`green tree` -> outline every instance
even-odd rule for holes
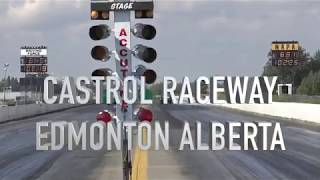
[[[15,76],[13,79],[12,77],[11,83],[12,91],[19,91],[20,89],[20,85],[18,80]]]
[[[316,60],[320,61],[320,49],[318,49],[315,53],[313,57],[314,60]]]
[[[2,79],[0,82],[0,92],[3,92],[3,89],[5,85],[5,81]]]
[[[301,83],[298,89],[297,90],[299,94],[310,95],[312,95],[312,89],[313,79],[314,75],[313,72],[310,72],[309,75],[304,78]]]
[[[312,95],[320,95],[320,71],[316,72],[318,73],[314,73],[312,88]]]
[[[162,95],[162,90],[163,82],[159,82],[155,83],[151,85],[151,89],[153,93],[155,96],[158,95]]]
[[[297,90],[299,94],[312,95],[320,95],[320,71],[319,71],[315,73],[312,70],[302,81],[300,86],[299,86],[298,90]]]

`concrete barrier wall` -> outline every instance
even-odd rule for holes
[[[50,105],[46,104],[29,104],[27,105],[21,105],[15,106],[1,107],[0,110],[0,122],[8,121],[16,119],[38,115],[61,110],[78,106],[80,105],[64,104],[54,104]]]
[[[320,123],[320,104],[315,104],[295,103],[274,102],[271,104],[221,104],[216,106],[219,106],[236,109],[244,111],[257,113],[262,114],[279,117],[297,119],[311,122]]]

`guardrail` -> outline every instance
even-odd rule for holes
[[[320,96],[314,96],[300,95],[294,94],[296,95],[285,95],[277,96],[273,96],[273,101],[278,102],[290,102],[305,103],[316,104],[320,104]]]
[[[215,106],[219,106],[236,109],[243,111],[251,112],[261,114],[285,118],[294,119],[312,122],[316,123],[320,123],[320,104],[295,103],[289,102],[274,102],[271,104],[220,104]]]
[[[54,104],[29,104],[27,105],[9,106],[0,108],[0,123],[3,123],[8,121],[20,119],[48,113],[62,110],[74,107],[80,106],[80,104]]]

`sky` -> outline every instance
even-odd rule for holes
[[[260,75],[267,60],[267,54],[271,47],[271,42],[275,40],[281,41],[296,40],[312,55],[320,46],[320,1],[256,0],[221,0],[217,1],[199,0],[155,0],[155,17],[151,20],[132,20],[133,24],[139,22],[153,24],[157,30],[157,37],[153,40],[149,41],[133,38],[133,44],[144,44],[155,48],[158,53],[158,58],[153,64],[146,64],[134,57],[134,65],[141,64],[156,71],[160,80],[164,76],[172,76],[178,79],[187,76],[193,79],[200,76],[227,75],[239,76],[246,75],[251,76]],[[90,21],[90,0],[0,0],[0,66],[9,61],[10,65],[8,72],[9,75],[21,77],[25,74],[19,73],[20,46],[35,46],[44,45],[48,47],[49,73],[59,77],[68,76],[90,76],[92,71],[97,68],[108,67],[115,70],[114,60],[110,59],[107,63],[95,61],[91,58],[91,48],[96,45],[105,45],[110,49],[114,48],[114,40],[113,36],[98,42],[92,41],[88,34],[89,28],[93,25],[105,23],[112,27],[114,21]],[[0,77],[5,73],[1,72]]]

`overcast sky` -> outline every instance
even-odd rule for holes
[[[134,43],[140,43],[152,46],[158,51],[158,60],[154,63],[145,65],[155,69],[160,77],[165,76],[173,76],[179,79],[186,75],[193,78],[203,75],[207,76],[216,75],[260,75],[267,59],[266,57],[271,45],[271,41],[278,40],[296,40],[312,54],[320,47],[320,1],[259,1],[248,0],[210,1],[190,1],[157,0],[155,6],[155,18],[151,20],[144,20],[140,22],[155,24],[158,32],[157,37],[151,41],[145,41],[134,38]],[[89,0],[0,0],[0,62],[2,67],[5,62],[10,62],[9,75],[24,76],[19,71],[20,46],[44,45],[48,47],[49,59],[49,72],[57,76],[78,76],[82,75],[89,76],[94,69],[107,66],[111,68],[115,68],[113,60],[103,63],[92,60],[90,53],[93,46],[99,44],[104,44],[112,48],[114,41],[112,37],[100,42],[93,42],[88,35],[88,31],[91,25],[101,23],[91,21],[89,16],[90,6]],[[135,64],[141,63],[138,59],[134,59]],[[112,21],[106,22],[112,26]],[[0,77],[4,77],[2,71]]]

